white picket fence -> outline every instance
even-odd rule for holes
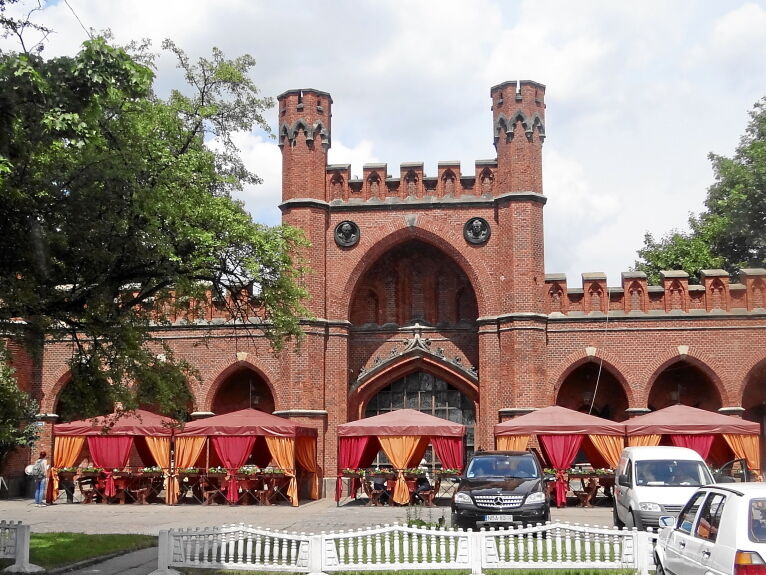
[[[3,520],[0,523],[0,558],[5,559],[14,559],[14,564],[5,568],[3,572],[31,573],[43,571],[43,568],[29,563],[29,554],[30,526],[21,523],[20,521],[16,523]]]
[[[647,531],[625,530],[564,523],[550,523],[526,528],[472,531],[405,527],[400,525],[387,525],[353,531],[313,534],[281,532],[247,526],[243,524],[209,528],[164,530],[160,532],[158,569],[151,575],[177,573],[173,567],[264,571],[317,574],[344,571],[449,570],[468,570],[474,575],[479,575],[486,569],[544,569],[548,568],[633,569],[640,575],[646,575],[653,566],[653,550],[656,534]]]

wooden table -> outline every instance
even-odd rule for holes
[[[569,474],[569,482],[576,479],[580,481],[581,490],[573,490],[579,501],[579,506],[586,507],[592,507],[592,501],[600,487],[606,496],[611,496],[611,489],[614,485],[614,475],[608,474],[586,473],[588,474]]]

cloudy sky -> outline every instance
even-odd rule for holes
[[[713,177],[707,153],[731,155],[745,128],[753,103],[766,94],[766,1],[643,0],[639,2],[540,0],[341,1],[189,0],[62,0],[48,5],[36,19],[57,31],[50,39],[46,54],[73,53],[86,37],[85,28],[112,30],[118,43],[149,37],[158,49],[162,39],[171,38],[192,56],[206,56],[214,45],[230,57],[248,53],[257,59],[254,78],[264,95],[275,96],[288,89],[314,88],[331,93],[334,101],[331,163],[351,163],[353,175],[361,175],[363,163],[386,162],[394,175],[402,162],[423,161],[427,175],[435,175],[438,161],[461,160],[463,172],[472,173],[475,160],[493,158],[489,87],[507,80],[530,79],[545,84],[547,109],[544,157],[546,272],[566,273],[570,286],[580,286],[582,272],[607,272],[609,285],[620,285],[620,273],[632,266],[647,231],[659,237],[673,228],[685,228],[689,212],[699,212]],[[262,132],[242,136],[242,151],[251,168],[265,180],[241,197],[257,220],[270,224],[279,223],[280,154],[275,142]],[[180,85],[172,60],[162,59],[158,71],[158,91]],[[276,125],[276,112],[271,110],[267,119]]]

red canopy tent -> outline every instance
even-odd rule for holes
[[[571,466],[581,446],[591,461],[603,461],[610,467],[616,467],[624,444],[625,424],[615,422],[559,406],[549,406],[496,425],[494,429],[498,449],[507,450],[523,450],[527,449],[531,436],[536,434],[548,462],[557,470],[556,491],[557,506],[566,503],[566,482],[563,471]],[[583,443],[585,437],[588,441]]]
[[[107,478],[106,495],[114,490],[114,484],[111,478],[111,470],[124,468],[129,460],[131,449],[135,446],[143,464],[152,463],[166,470],[166,475],[170,477],[170,445],[173,429],[178,426],[178,421],[144,410],[139,409],[129,412],[117,412],[91,419],[53,425],[54,445],[49,496],[51,500],[58,488],[57,471],[61,468],[74,466],[87,439],[89,453],[95,466],[104,468]],[[172,489],[166,489],[166,502],[171,503],[175,502]]]
[[[665,435],[670,444],[693,448],[705,459],[721,464],[728,456],[728,451],[732,452],[736,458],[746,459],[750,468],[760,473],[759,455],[760,451],[759,442],[760,424],[721,414],[681,404],[677,404],[631,419],[625,423],[628,445],[659,445]]]
[[[338,473],[336,484],[336,501],[339,501],[342,488],[342,470],[349,468],[357,469],[370,466],[379,450],[383,450],[396,469],[416,467],[421,460],[429,443],[433,445],[436,454],[445,468],[463,469],[463,438],[465,434],[465,426],[412,409],[401,409],[340,425],[338,429],[339,442]],[[409,503],[409,494],[403,474],[400,471],[392,500],[398,503]]]
[[[273,459],[290,479],[287,493],[292,505],[298,506],[298,493],[296,477],[296,463],[314,475],[311,491],[311,498],[318,499],[317,430],[271,414],[249,408],[188,423],[176,433],[176,466],[180,468],[192,466],[199,457],[205,444],[212,445],[216,454],[230,475],[227,497],[231,501],[236,501],[238,488],[234,473],[247,462],[249,456],[253,454],[256,465],[266,465]],[[263,437],[263,442],[256,440]]]

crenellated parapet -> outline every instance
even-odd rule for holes
[[[738,283],[731,283],[729,274],[724,270],[702,270],[700,285],[689,284],[689,276],[685,271],[673,270],[661,272],[661,285],[648,285],[646,274],[642,272],[625,272],[621,274],[622,284],[618,287],[608,287],[605,273],[582,273],[582,287],[568,288],[565,274],[545,274],[545,312],[553,317],[580,317],[601,315],[634,316],[676,314],[720,314],[750,312],[766,312],[766,269],[741,269]]]
[[[335,204],[350,203],[390,203],[420,201],[470,201],[479,198],[490,199],[498,195],[498,190],[494,184],[497,176],[497,160],[477,160],[472,173],[464,174],[458,161],[439,161],[436,176],[429,176],[425,171],[423,163],[411,162],[400,164],[398,174],[392,176],[386,163],[363,164],[361,178],[357,174],[352,177],[352,168],[350,164],[328,165],[326,169],[326,185],[330,193],[330,202]]]

